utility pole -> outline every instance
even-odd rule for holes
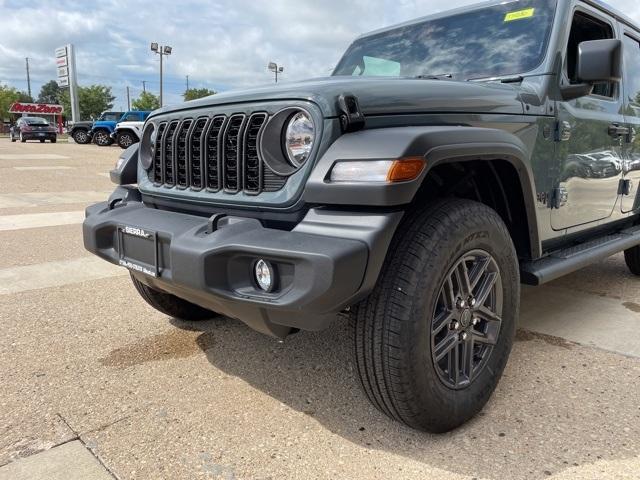
[[[160,107],[164,106],[163,105],[163,56],[171,55],[172,51],[172,46],[159,46],[159,44],[154,41],[151,45],[151,50],[155,53],[160,55],[160,94],[159,99]]]
[[[189,88],[189,75],[186,75],[186,89],[188,92]]]
[[[146,83],[147,83],[146,81],[142,81],[143,91],[144,92],[146,92]]]
[[[126,87],[127,101],[127,111],[129,111],[131,110],[130,95],[130,91],[129,86]]]
[[[27,79],[28,93],[29,97],[31,97],[31,86],[30,77],[29,62],[29,58],[27,57],[25,58],[26,62],[26,75]]]

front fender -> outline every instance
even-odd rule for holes
[[[533,178],[525,145],[517,136],[502,130],[472,127],[446,126],[428,127],[402,127],[366,130],[344,135],[334,142],[317,163],[307,183],[304,195],[305,202],[310,203],[379,206],[396,206],[410,203],[431,169],[444,162],[485,159],[499,159],[508,161],[516,167],[527,193],[533,198]],[[392,184],[380,183],[330,183],[328,179],[335,163],[341,160],[391,160],[413,156],[425,156],[427,166],[421,176],[412,181]]]
[[[461,126],[413,126],[365,130],[340,136],[318,161],[307,183],[304,194],[304,201],[313,204],[348,205],[383,207],[396,207],[411,203],[425,178],[434,167],[443,163],[455,161],[490,160],[503,160],[512,164],[518,174],[527,212],[529,230],[533,245],[537,245],[537,229],[535,203],[535,189],[528,150],[520,138],[504,130]],[[332,167],[340,160],[391,160],[413,156],[424,156],[427,166],[420,176],[412,181],[392,184],[384,183],[331,183],[329,179]]]

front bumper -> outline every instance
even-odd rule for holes
[[[378,277],[389,243],[402,216],[402,212],[368,214],[317,209],[310,210],[304,220],[291,231],[266,228],[256,219],[231,217],[220,219],[214,232],[208,233],[211,226],[207,218],[145,207],[135,189],[118,188],[109,202],[93,205],[87,209],[83,227],[84,243],[87,250],[114,264],[121,264],[119,228],[128,226],[155,233],[157,249],[157,276],[132,271],[136,278],[146,284],[227,316],[241,320],[254,329],[273,336],[284,337],[294,328],[305,330],[319,330],[327,327],[340,311],[365,297],[372,289]],[[253,279],[253,266],[261,257],[275,265],[279,283],[274,293],[266,293],[258,289]],[[135,251],[138,246],[127,252],[127,258],[149,258],[149,252]],[[149,246],[153,242],[139,242]]]

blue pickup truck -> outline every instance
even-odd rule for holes
[[[111,135],[114,133],[117,123],[124,122],[141,121],[145,121],[151,112],[147,111],[130,111],[123,114],[118,121],[110,120],[101,120],[94,122],[93,126],[89,133],[95,144],[99,146],[110,146],[113,142]]]

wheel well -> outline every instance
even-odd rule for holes
[[[512,164],[504,160],[470,160],[472,161],[447,162],[433,167],[428,173],[414,200],[419,205],[423,205],[433,199],[450,196],[478,201],[494,209],[501,217],[509,230],[517,252],[520,258],[531,258],[532,254],[528,220],[524,197],[520,179],[518,173]]]
[[[137,138],[137,136],[135,132],[131,129],[127,128],[122,128],[124,129],[119,129],[116,131],[116,135],[122,133],[129,133],[133,135]]]

